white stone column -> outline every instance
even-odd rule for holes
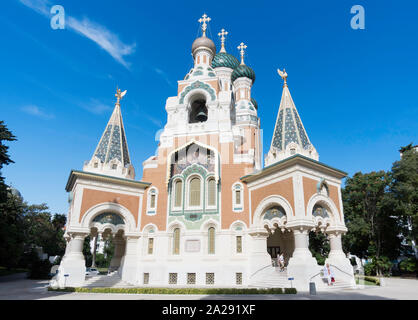
[[[58,280],[60,287],[66,286],[67,287],[71,287],[82,286],[84,282],[86,269],[85,263],[85,259],[83,253],[83,248],[84,240],[88,233],[69,233],[71,239],[69,243],[67,244],[65,258],[61,263],[59,269],[59,273]],[[64,275],[68,275],[67,277]]]
[[[335,275],[335,277],[351,284],[354,286],[355,284],[354,273],[353,268],[350,261],[347,257],[343,251],[342,246],[342,232],[337,230],[331,230],[327,232],[330,243],[330,250],[327,260],[326,258],[325,264],[329,264]]]
[[[121,266],[121,276],[122,280],[131,284],[135,284],[139,281],[138,274],[138,269],[139,247],[139,236],[128,236],[124,239],[126,239],[125,254],[122,259]]]
[[[248,273],[250,284],[253,280],[251,276],[261,269],[267,266],[271,265],[271,258],[267,251],[267,239],[269,235],[268,231],[264,228],[254,228],[249,230],[250,239],[249,248],[249,271]]]
[[[318,265],[316,259],[312,255],[309,249],[309,232],[312,227],[308,225],[299,225],[291,228],[294,236],[294,250],[292,256],[289,260],[287,268],[287,273],[288,277],[295,278],[292,281],[293,285],[300,291],[309,291],[309,283],[312,277],[319,272],[320,268]]]
[[[116,237],[116,235],[113,239],[114,249],[114,251],[112,259],[110,263],[110,267],[111,271],[114,271],[118,269],[121,265],[121,260],[125,250],[124,249],[125,242],[123,238],[121,237]]]

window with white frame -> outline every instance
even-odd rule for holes
[[[182,206],[183,188],[183,183],[181,179],[179,179],[174,182],[174,206],[175,208],[179,208]]]
[[[192,207],[200,207],[201,205],[201,181],[200,177],[196,176],[195,176],[190,179],[189,184],[189,206]]]
[[[180,254],[180,228],[175,228],[173,232],[173,254],[177,255]]]
[[[153,254],[154,248],[154,238],[148,238],[148,254],[151,255]]]
[[[242,237],[243,236],[240,235],[236,236],[236,253],[241,253],[243,252],[242,243]]]
[[[215,178],[212,177],[208,179],[207,184],[207,206],[210,207],[215,207],[216,205],[216,201],[217,189],[216,182]]]
[[[208,230],[208,254],[215,254],[215,229],[214,227],[210,227]]]
[[[152,188],[148,193],[147,209],[147,213],[148,215],[152,215],[156,214],[158,197],[158,192],[156,188]]]
[[[235,183],[237,184],[234,184],[232,189],[233,195],[232,197],[233,201],[233,211],[235,212],[239,212],[243,210],[243,200],[244,202],[243,195],[243,186],[239,183]]]

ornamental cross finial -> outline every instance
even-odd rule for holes
[[[122,91],[117,87],[117,90],[115,96],[117,99],[116,105],[117,103],[119,106],[120,102],[126,94],[127,92],[127,90],[123,91],[125,92],[120,92]]]
[[[226,52],[224,45],[225,39],[226,39],[225,36],[228,35],[228,32],[223,29],[222,29],[220,33],[218,33],[218,36],[222,37],[221,38],[221,47],[220,52]]]
[[[243,43],[241,43],[238,47],[239,51],[240,49],[241,59],[241,65],[242,65],[246,64],[244,62],[244,52],[245,54],[244,50],[248,47]]]
[[[210,16],[209,18],[205,13],[198,21],[202,24],[202,30],[204,38],[206,36],[206,32],[207,26],[206,22],[210,22],[211,20]]]
[[[279,68],[278,71],[277,69],[278,73],[283,80],[284,82],[284,87],[288,86],[287,85],[287,78],[288,74],[286,72],[284,68],[282,72]]]

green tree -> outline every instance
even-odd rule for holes
[[[328,240],[326,235],[322,233],[318,232],[310,232],[309,235],[309,248],[312,254],[316,259],[319,265],[324,265],[326,259],[329,253],[330,249],[329,240]]]
[[[7,192],[5,201],[0,204],[0,265],[10,269],[18,266],[24,252],[24,248],[25,236],[23,231],[25,227],[23,212],[24,205],[21,198],[12,194],[13,193]]]
[[[34,246],[42,247],[44,252],[51,256],[60,255],[64,255],[66,242],[63,237],[65,222],[66,218],[65,215],[59,214],[52,216],[47,205],[46,204],[36,205],[29,205],[25,204],[23,209],[24,213],[25,227],[24,226],[25,239],[27,250]]]
[[[397,215],[396,203],[390,190],[391,180],[392,182],[391,174],[383,171],[364,174],[358,172],[351,178],[347,178],[345,187],[342,194],[344,206],[346,224],[348,231],[343,240],[344,246],[346,250],[362,258],[372,258],[375,262],[376,273],[380,275],[384,272],[386,267],[381,261],[386,261],[386,258],[390,259],[394,259],[398,257],[401,245],[401,240],[399,236],[402,231],[402,227],[399,219]]]
[[[7,200],[7,187],[4,182],[4,178],[1,174],[1,171],[4,165],[7,165],[11,163],[15,163],[11,159],[8,153],[9,147],[4,144],[4,142],[9,141],[15,141],[16,137],[8,129],[4,123],[4,121],[0,121],[0,205],[5,203]]]
[[[417,244],[418,240],[418,152],[410,145],[401,148],[402,156],[401,160],[394,162],[392,168],[393,181],[391,189],[394,196],[397,202],[397,208],[404,220],[404,223],[408,230],[405,233],[405,238],[410,244],[413,239]]]

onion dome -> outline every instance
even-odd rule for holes
[[[199,48],[206,48],[210,50],[215,57],[216,53],[216,47],[213,41],[205,36],[203,36],[198,38],[193,42],[192,47],[192,53],[194,56],[194,52]]]
[[[256,109],[258,110],[258,104],[254,98],[251,98],[251,101],[253,105],[255,108]]]
[[[246,65],[242,64],[237,67],[234,70],[231,75],[232,82],[234,82],[237,78],[244,77],[251,79],[253,84],[255,81],[255,73],[252,68],[251,68]]]
[[[216,54],[212,62],[212,66],[213,68],[224,67],[232,69],[235,69],[239,64],[239,62],[237,58],[236,58],[232,55],[225,52],[218,52],[220,53]]]

